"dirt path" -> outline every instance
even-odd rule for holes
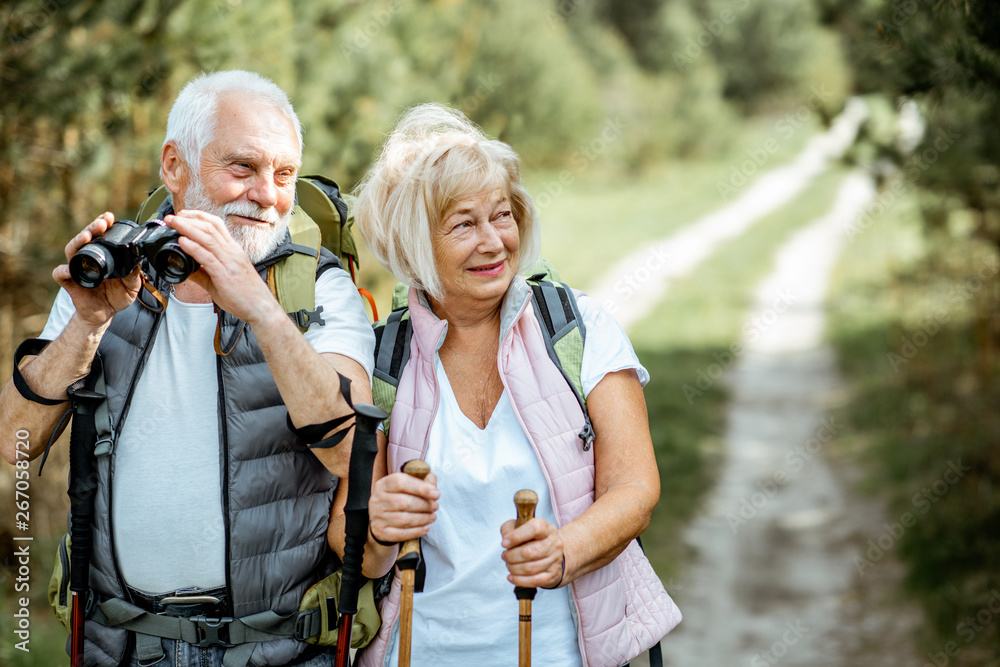
[[[831,213],[801,229],[777,254],[775,271],[758,288],[751,318],[759,318],[754,335],[743,339],[744,350],[726,379],[732,394],[725,440],[725,458],[718,482],[702,515],[690,527],[685,538],[698,554],[676,593],[685,620],[663,643],[667,665],[760,666],[781,664],[790,666],[922,664],[899,644],[913,618],[888,611],[883,599],[892,589],[860,580],[854,564],[858,535],[872,534],[870,523],[880,512],[851,497],[825,459],[824,448],[842,432],[842,426],[826,413],[839,392],[833,352],[823,344],[824,303],[829,275],[846,238],[844,231],[876,194],[870,177],[858,171],[844,180]],[[891,643],[877,639],[895,637]]]
[[[674,282],[688,275],[723,243],[736,238],[748,230],[753,224],[798,196],[834,160],[842,156],[855,140],[861,123],[867,118],[867,107],[858,98],[852,98],[827,132],[813,137],[795,159],[762,175],[734,201],[667,237],[655,240],[639,248],[611,267],[587,292],[606,307],[626,330],[650,312],[663,297]],[[643,289],[635,290],[630,287],[640,283]]]

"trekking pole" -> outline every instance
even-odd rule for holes
[[[420,545],[420,539],[405,540],[400,549],[396,564],[401,573],[401,599],[399,633],[398,667],[410,667],[412,627],[413,599],[416,577],[416,572],[421,560]],[[427,463],[419,459],[414,459],[406,463],[402,468],[403,472],[422,480],[429,474],[430,469]]]
[[[84,667],[85,621],[89,598],[89,576],[92,536],[91,525],[93,520],[97,483],[96,458],[94,452],[97,435],[95,423],[95,411],[98,403],[104,396],[88,390],[71,388],[68,392],[72,398],[74,415],[71,431],[69,458],[70,464],[69,495],[71,508],[70,531],[72,547],[71,558],[70,590],[72,594],[71,617],[71,667]]]
[[[351,637],[354,617],[357,613],[359,591],[363,583],[362,566],[369,521],[368,506],[371,489],[373,466],[378,450],[376,431],[378,423],[388,416],[383,410],[371,404],[355,404],[355,431],[349,465],[349,486],[345,509],[345,544],[340,595],[337,607],[341,615],[339,624],[335,660],[336,667],[347,667],[349,663]]]
[[[531,667],[531,606],[536,593],[536,588],[515,587],[515,595],[519,601],[519,667]],[[515,528],[519,527],[534,518],[534,513],[538,500],[537,494],[533,491],[525,489],[517,492],[514,497],[517,513]]]

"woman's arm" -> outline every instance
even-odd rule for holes
[[[514,530],[513,519],[502,526],[504,557],[510,573],[507,579],[517,586],[550,588],[564,585],[611,562],[647,527],[660,493],[659,476],[648,426],[646,407],[641,385],[635,372],[629,369],[607,374],[588,395],[587,406],[596,434],[594,446],[595,468],[595,503],[576,519],[559,529],[539,517]]]

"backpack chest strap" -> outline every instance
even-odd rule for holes
[[[141,663],[153,663],[165,657],[159,638],[179,640],[201,648],[222,647],[227,649],[223,661],[224,667],[246,667],[256,643],[284,638],[294,638],[303,641],[320,633],[321,627],[319,608],[282,616],[270,610],[240,618],[211,618],[200,616],[185,618],[150,613],[122,599],[110,598],[96,605],[91,620],[106,626],[123,628],[135,633],[137,657]]]

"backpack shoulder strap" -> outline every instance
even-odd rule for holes
[[[412,333],[412,325],[408,308],[404,307],[395,310],[384,320],[378,322],[373,325],[376,339],[375,354],[375,364],[372,384],[373,402],[390,415],[383,423],[387,437],[393,407],[400,378],[409,358]]]
[[[275,297],[304,334],[312,320],[322,322],[315,303],[315,283],[322,239],[320,227],[309,212],[301,204],[300,191],[302,187],[301,179],[297,184],[296,204],[290,217],[288,229],[294,253],[278,262],[268,269],[267,282]]]
[[[595,438],[594,432],[587,408],[582,383],[582,370],[583,352],[586,336],[586,328],[574,293],[566,284],[545,280],[540,273],[526,279],[533,292],[532,304],[540,322],[549,355],[572,388],[584,413],[586,424],[580,435],[584,451],[589,450]]]

